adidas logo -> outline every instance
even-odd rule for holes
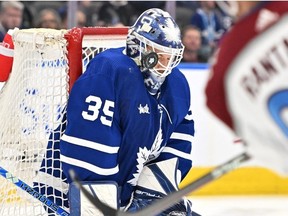
[[[273,12],[266,9],[262,9],[259,13],[258,18],[256,22],[256,31],[262,31],[268,27],[269,25],[273,23],[277,20],[278,20],[279,16],[278,14]]]

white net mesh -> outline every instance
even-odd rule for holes
[[[69,81],[71,70],[73,63],[68,61],[68,56],[73,54],[73,49],[68,51],[67,46],[70,42],[63,36],[71,33],[66,30],[29,29],[15,31],[13,36],[15,49],[13,67],[9,79],[2,89],[0,95],[0,166],[4,168],[32,187],[35,180],[50,181],[63,191],[65,186],[59,179],[49,179],[44,176],[38,176],[37,173],[45,153],[47,144],[49,139],[53,140],[52,144],[58,141],[50,135],[61,123],[64,108],[66,104],[69,93]],[[0,216],[11,215],[47,215],[40,202],[5,179],[0,176]],[[95,54],[109,47],[115,47],[124,45],[126,35],[117,34],[117,29],[114,34],[104,35],[97,35],[96,30],[94,35],[90,28],[89,34],[83,37],[82,49],[83,69]],[[80,36],[78,35],[73,35],[74,39]],[[50,169],[48,162],[46,168]]]

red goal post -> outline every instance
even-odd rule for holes
[[[60,140],[50,137],[51,132],[56,130],[61,125],[61,121],[70,90],[76,80],[84,71],[89,61],[98,53],[108,48],[125,46],[125,44],[128,28],[100,27],[88,27],[86,28],[74,28],[70,30],[36,29],[31,29],[15,30],[13,34],[14,50],[14,57],[12,70],[7,81],[1,90],[0,95],[0,165],[17,177],[32,186],[35,180],[43,182],[47,181],[63,186],[59,179],[52,179],[39,174],[38,170],[46,152],[48,141],[55,143]],[[20,216],[47,215],[41,203],[16,187],[15,185],[0,177],[0,215],[3,216]],[[46,169],[51,169],[48,164]],[[63,187],[63,191],[68,189]]]
[[[92,52],[91,47],[95,47],[97,53],[103,50],[102,48],[109,48],[117,46],[122,42],[126,40],[126,36],[128,32],[128,28],[116,28],[111,27],[107,28],[103,27],[89,27],[85,28],[74,28],[70,30],[68,34],[65,35],[65,38],[69,41],[68,48],[68,61],[72,63],[73,67],[69,67],[70,73],[70,88],[82,72],[83,67],[85,68],[88,58],[95,54],[95,50],[90,55],[85,55],[85,51],[87,51],[87,47]],[[97,39],[97,46],[92,44]],[[81,57],[84,53],[84,58]]]

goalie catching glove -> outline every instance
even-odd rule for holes
[[[168,195],[173,192],[178,190],[178,184],[181,180],[176,178],[181,173],[176,173],[181,171],[177,170],[178,166],[178,158],[173,158],[171,159],[151,164],[144,167],[142,172],[140,176],[130,204],[126,209],[126,211],[131,212],[135,212],[147,206],[152,204],[155,200],[160,199]],[[192,202],[185,198],[184,198],[169,208],[165,210],[157,216],[177,216],[197,216],[194,212],[192,214]]]

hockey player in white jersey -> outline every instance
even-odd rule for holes
[[[68,171],[73,170],[81,181],[93,183],[102,182],[111,182],[118,187],[119,191],[118,207],[129,212],[137,211],[155,201],[178,189],[178,184],[187,174],[192,166],[191,150],[194,133],[194,124],[190,107],[190,92],[188,84],[184,76],[176,67],[181,60],[184,47],[181,41],[180,31],[174,20],[168,13],[158,9],[150,9],[141,14],[133,26],[129,28],[126,47],[109,49],[97,55],[89,64],[86,71],[75,83],[70,94],[67,109],[67,126],[60,143],[60,155],[63,171],[67,179],[66,184],[74,185]],[[160,215],[193,215],[191,208],[191,202],[185,198],[164,212]],[[70,188],[69,210],[74,213],[73,207],[77,208],[75,215],[81,215],[89,207],[82,197],[73,202],[74,187]],[[66,192],[61,196],[67,196]]]
[[[257,163],[274,170],[281,174],[288,175],[288,120],[287,116],[288,100],[288,28],[288,2],[273,2],[241,1],[239,2],[231,2],[226,8],[231,9],[238,14],[235,25],[231,29],[224,37],[216,54],[212,68],[211,75],[206,88],[207,104],[211,111],[221,120],[241,137],[246,145],[248,153],[257,161]],[[219,1],[220,6],[225,3]],[[237,7],[228,7],[233,5]]]

